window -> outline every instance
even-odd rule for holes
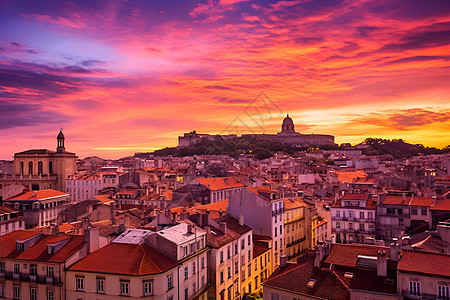
[[[193,269],[192,267],[193,271],[193,274],[195,274],[196,270],[196,262],[193,262]]]
[[[32,175],[33,173],[33,162],[31,161],[29,161],[29,174]]]
[[[14,285],[14,299],[21,299],[21,286],[17,285]]]
[[[47,253],[49,254],[53,254],[53,248],[54,250],[53,246],[47,246]]]
[[[18,263],[14,263],[14,274],[19,274],[20,272],[20,264]]]
[[[5,288],[6,287],[2,284],[0,284],[0,297],[4,297],[5,295],[4,296],[5,292],[4,294]],[[37,300],[35,299],[30,299],[33,300]]]
[[[232,286],[229,286],[227,290],[227,299],[230,300],[232,299]]]
[[[103,293],[105,292],[104,287],[104,281],[106,281],[102,278],[97,278],[97,293]]]
[[[43,163],[44,162],[40,161],[38,163],[38,175],[42,175],[43,173]]]
[[[52,278],[53,278],[54,274],[54,267],[52,266],[47,266],[47,277]]]
[[[248,277],[252,276],[251,275],[251,272],[252,268],[250,267],[252,267],[250,263],[248,266]]]
[[[5,270],[5,262],[4,261],[0,261],[0,272],[4,272]]]
[[[201,257],[201,268],[202,270],[205,266],[204,265],[204,257]]]
[[[152,282],[150,281],[144,281],[143,286],[144,292],[144,296],[152,295]]]
[[[251,258],[251,252],[252,251],[248,250],[248,262],[250,262]]]
[[[279,228],[280,235],[282,235],[282,225],[280,225]]]
[[[227,248],[227,259],[230,259],[231,255],[231,248],[229,245]]]
[[[348,214],[349,214],[349,218],[353,218],[353,211],[349,211]]]
[[[48,291],[47,289],[47,300],[54,300],[54,290],[49,289]]]
[[[24,251],[24,243],[20,242],[18,242],[17,241],[16,246],[17,251]]]
[[[234,255],[237,255],[238,251],[238,245],[236,242],[235,246]]]
[[[37,275],[37,264],[30,264],[30,275]]]
[[[193,286],[193,291],[195,294],[196,288],[196,284],[194,281]]]
[[[239,267],[238,261],[235,261],[235,274],[237,274],[239,270],[238,271]]]
[[[172,274],[168,276],[167,277],[167,288],[168,290],[172,288],[173,288],[173,276]]]
[[[442,285],[438,285],[438,298],[441,299],[449,299],[450,297],[450,290],[449,292],[450,287],[448,285],[446,286]]]
[[[31,287],[30,290],[30,300],[37,300],[37,288],[33,287]],[[1,294],[0,296],[2,296]]]
[[[417,215],[418,211],[417,212],[417,208],[412,208],[411,213],[413,215]]]
[[[353,230],[353,223],[351,222],[347,225],[349,225],[349,229],[352,230]]]
[[[79,291],[84,291],[84,277],[76,277],[76,290]]]
[[[340,229],[340,222],[336,222],[336,229]]]
[[[187,280],[188,278],[188,266],[186,266],[184,270],[184,279]]]
[[[242,251],[245,247],[245,240],[243,240],[245,239],[241,240],[241,249]]]
[[[275,237],[277,237],[277,227],[275,227]]]
[[[336,212],[336,217],[339,218],[340,218],[340,212],[338,209]]]
[[[411,295],[415,295],[419,296],[420,294],[420,282],[418,281],[410,281],[410,293]]]
[[[251,238],[249,235],[247,239],[248,241],[247,245],[248,244],[249,246],[251,242]]]
[[[427,210],[425,209],[421,209],[421,214],[422,216],[426,216],[427,214]]]
[[[373,219],[373,212],[368,212],[368,217],[369,219]]]
[[[242,255],[241,258],[241,265],[244,265],[245,263],[245,255]]]
[[[220,263],[223,263],[224,259],[223,258],[223,251],[220,251]]]
[[[129,286],[130,282],[128,281],[122,281],[120,282],[121,290],[121,295],[129,295]]]
[[[201,278],[201,287],[203,287],[205,283],[205,279],[203,275]]]
[[[365,229],[364,223],[359,223],[359,230],[364,231]]]
[[[276,240],[275,243],[275,251],[277,251],[277,245],[278,245]]]
[[[364,219],[364,212],[360,212],[360,219]]]
[[[272,292],[271,295],[271,300],[279,300],[280,299],[279,294],[275,293]]]
[[[228,279],[231,278],[231,267],[228,267],[228,278],[227,276]]]
[[[223,283],[224,281],[224,275],[222,270],[220,273],[220,283]]]

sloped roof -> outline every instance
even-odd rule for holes
[[[374,256],[376,257],[379,250],[385,250],[388,259],[390,255],[389,247],[376,246],[372,245],[348,244],[334,244],[331,250],[329,255],[325,261],[327,263],[331,263],[334,265],[350,267],[356,267],[358,262],[358,255],[370,256]]]
[[[198,178],[196,179],[197,181],[211,190],[221,190],[225,189],[241,187],[245,187],[245,185],[237,181],[235,178],[231,177],[218,177],[216,178]]]
[[[82,271],[100,273],[132,275],[150,275],[165,272],[177,266],[177,262],[172,260],[163,254],[145,244],[110,243],[110,244],[90,254],[70,267],[69,271]]]
[[[430,210],[437,210],[450,211],[450,199],[447,199],[445,200],[436,201],[438,202],[436,204],[430,207]]]
[[[48,235],[42,234],[34,244],[24,251],[16,251],[16,240],[21,240],[29,238],[39,233],[35,231],[22,230],[20,231],[16,231],[0,237],[0,257],[4,258],[8,258],[28,260],[38,261],[57,262],[63,262],[73,254],[77,250],[81,248],[85,244],[83,236],[62,234],[54,235]],[[60,250],[53,254],[47,254],[47,244],[60,241],[65,239],[70,239]]]
[[[398,264],[398,270],[404,272],[409,272],[441,276],[450,277],[450,257],[449,255],[429,253],[421,252],[403,251],[402,256]]]
[[[313,296],[322,299],[350,299],[348,288],[344,283],[332,270],[314,268],[314,262],[309,262],[301,265],[295,264],[287,264],[287,266],[278,268],[263,284],[264,286],[281,289],[289,292]],[[308,287],[307,284],[311,279],[315,280],[314,287]]]
[[[32,191],[28,191],[24,192],[12,197],[5,201],[40,201],[56,197],[69,196],[69,194],[59,191],[51,189],[45,189],[47,190]]]

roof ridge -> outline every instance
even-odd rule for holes
[[[148,246],[146,247],[151,247],[147,245],[147,244],[143,243],[145,244],[139,244],[139,246],[143,253],[143,255],[142,255],[139,267],[139,275],[143,275],[145,274],[140,274],[142,269],[143,269],[143,264],[146,263],[151,263],[159,272],[163,272],[162,271],[157,264],[154,263],[152,259],[148,256],[146,250],[144,249],[144,245]],[[149,259],[147,260],[149,261],[144,261],[145,258]]]

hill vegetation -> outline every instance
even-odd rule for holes
[[[336,146],[338,145],[317,147],[313,146],[306,148],[296,148],[276,142],[245,137],[240,137],[230,140],[225,140],[219,136],[213,141],[204,138],[198,143],[194,145],[185,147],[169,147],[157,150],[151,153],[141,153],[135,155],[143,158],[151,154],[155,156],[166,156],[170,155],[178,157],[182,156],[203,155],[227,155],[235,157],[241,154],[254,154],[260,159],[271,157],[278,151],[282,151],[291,155],[299,151],[304,151],[310,149],[320,149],[324,150],[341,149],[349,145]],[[450,145],[440,149],[432,147],[427,147],[420,144],[411,144],[406,142],[401,139],[393,139],[367,138],[360,144],[369,146],[362,151],[364,155],[372,156],[376,155],[389,154],[396,158],[416,156],[422,154],[426,155],[435,154],[450,153]]]

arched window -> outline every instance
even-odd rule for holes
[[[23,176],[24,172],[24,163],[22,160],[20,163],[21,170],[20,172]]]
[[[53,174],[53,164],[51,160],[49,163],[49,173],[50,175]]]
[[[32,175],[33,173],[33,162],[31,161],[29,161],[29,174]]]
[[[38,163],[38,175],[42,175],[43,173],[43,163],[44,162],[40,161]]]

